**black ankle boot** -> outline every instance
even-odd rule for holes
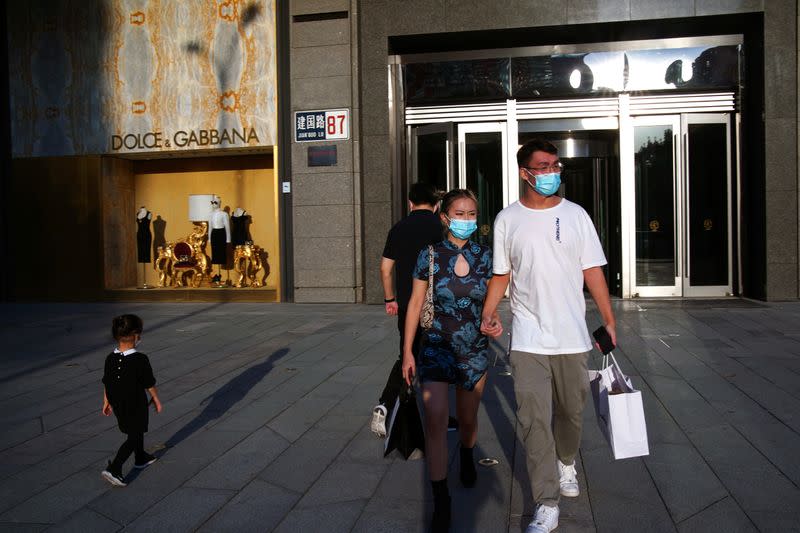
[[[451,517],[451,500],[447,484],[447,478],[440,480],[431,482],[434,496],[434,510],[431,523],[431,533],[447,533],[449,529]]]
[[[467,488],[471,488],[475,486],[477,474],[475,467],[473,456],[473,448],[467,448],[462,445],[460,448],[460,479],[463,486]]]
[[[451,497],[448,495],[440,499],[435,500],[434,505],[434,510],[431,525],[431,533],[449,533],[451,517]]]

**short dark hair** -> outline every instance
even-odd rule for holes
[[[415,205],[435,205],[439,200],[439,195],[434,187],[428,183],[418,182],[410,185],[408,196],[408,200]]]
[[[143,322],[141,318],[133,314],[124,314],[114,318],[112,322],[112,335],[114,339],[118,341],[123,338],[132,336],[136,334],[141,334],[143,329]]]
[[[525,167],[527,164],[532,154],[537,151],[541,151],[549,154],[556,155],[558,154],[558,149],[549,141],[539,138],[535,138],[530,140],[520,147],[517,153],[517,162],[519,167]]]
[[[442,199],[442,203],[440,209],[441,213],[447,214],[449,208],[457,199],[466,198],[473,200],[477,207],[478,203],[476,195],[470,189],[453,189],[445,194]]]

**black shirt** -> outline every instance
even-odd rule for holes
[[[105,386],[106,395],[117,419],[121,431],[127,433],[146,432],[148,428],[148,402],[145,390],[154,386],[156,382],[148,357],[144,354],[136,351],[127,355],[115,351],[107,356],[104,367],[104,373],[102,381]]]
[[[412,277],[417,258],[422,248],[428,245],[437,243],[442,240],[443,228],[438,215],[429,210],[423,209],[412,211],[402,220],[393,226],[388,235],[382,256],[395,261],[395,286],[397,303],[401,310],[405,310],[409,301],[412,289]]]

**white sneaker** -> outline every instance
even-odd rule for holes
[[[120,487],[125,487],[126,485],[121,475],[112,472],[108,469],[101,472],[101,476],[112,485]]]
[[[387,410],[385,406],[379,403],[374,409],[370,427],[372,432],[376,434],[379,437],[386,437],[386,427],[385,423],[387,414]]]
[[[576,471],[574,463],[571,465],[565,465],[558,459],[558,467],[560,478],[560,495],[567,497],[576,497],[580,494]]]
[[[526,533],[549,533],[558,527],[558,520],[560,512],[558,507],[554,507],[543,505],[538,505],[534,518],[526,529]]]

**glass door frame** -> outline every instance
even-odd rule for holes
[[[682,113],[670,115],[644,115],[631,117],[620,125],[620,146],[623,205],[634,206],[629,210],[623,209],[622,217],[623,235],[627,236],[627,243],[623,242],[623,262],[627,267],[627,273],[623,273],[623,297],[723,297],[732,295],[733,271],[733,220],[732,195],[732,113]],[[728,284],[717,286],[690,286],[689,259],[690,247],[687,225],[690,208],[688,194],[690,180],[689,165],[688,130],[690,124],[726,124],[726,165],[727,245],[728,265],[727,274]],[[675,224],[674,235],[675,285],[655,286],[637,286],[637,259],[635,159],[634,130],[637,126],[671,126],[673,134],[673,213]]]
[[[473,133],[501,133],[502,153],[506,154],[508,151],[507,123],[503,122],[478,122],[476,123],[460,123],[457,125],[458,129],[458,188],[467,188],[466,143],[466,134]],[[503,157],[502,162],[503,189],[502,194],[502,206],[505,207],[509,205],[509,183],[513,177],[509,175],[507,158]]]
[[[446,134],[446,181],[448,190],[454,187],[455,152],[454,147],[454,123],[450,122],[433,124],[409,127],[409,132],[411,140],[409,153],[408,168],[410,169],[411,183],[416,183],[418,180],[418,170],[417,166],[418,158],[418,136],[423,135],[442,133]]]
[[[683,189],[684,205],[684,219],[688,221],[691,214],[691,205],[689,192],[689,183],[692,178],[689,169],[690,155],[688,137],[689,124],[722,124],[726,126],[726,195],[727,217],[727,274],[728,284],[716,286],[691,286],[690,279],[691,272],[689,259],[690,241],[691,237],[688,228],[688,224],[684,223],[684,230],[681,238],[685,252],[683,264],[683,296],[690,297],[714,297],[732,295],[733,274],[732,193],[732,179],[731,113],[691,113],[681,115],[681,150],[683,154],[683,179],[681,183]]]
[[[623,235],[627,235],[628,244],[623,243],[623,261],[627,266],[627,276],[624,272],[623,294],[635,297],[681,297],[683,293],[683,276],[684,248],[681,237],[684,233],[683,224],[683,172],[682,152],[680,143],[681,137],[681,115],[647,115],[630,117],[629,145],[624,148],[621,130],[620,150],[623,182],[621,188],[623,196],[622,205],[632,206],[632,209],[623,209],[622,219]],[[635,158],[634,129],[639,126],[672,126],[673,144],[673,175],[674,265],[674,285],[638,286],[637,280],[636,190],[635,177]]]

